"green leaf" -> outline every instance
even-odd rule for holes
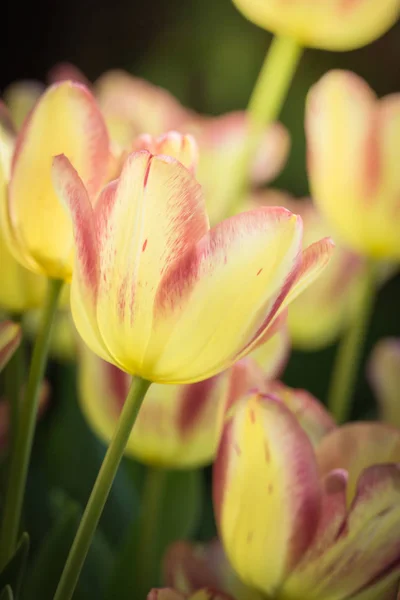
[[[25,588],[24,600],[52,600],[76,533],[82,514],[82,508],[61,490],[55,490],[52,495],[53,504],[57,511],[58,516],[53,527],[44,540],[36,555],[30,570]],[[109,578],[110,569],[112,564],[112,555],[108,544],[105,540],[102,532],[98,529],[93,540],[80,577],[77,588],[74,594],[74,600],[86,600],[93,597],[99,599],[103,596],[105,587]]]
[[[0,600],[14,600],[14,597],[12,589],[8,584],[2,591],[0,595]]]
[[[6,565],[0,574],[0,589],[6,588],[7,586],[11,586],[12,590],[14,590],[14,596],[15,600],[18,599],[26,567],[29,550],[29,536],[25,531],[22,535],[14,555]]]
[[[23,597],[29,600],[34,600],[38,598],[42,600],[50,600],[53,598],[55,591],[78,525],[80,514],[80,509],[77,503],[64,500],[62,510],[62,514],[48,534],[45,538],[35,557],[27,578],[26,592]]]
[[[163,477],[160,506],[156,507],[145,491],[149,489],[145,482],[141,506],[144,510],[138,519],[133,522],[123,543],[115,565],[107,598],[111,600],[115,598],[122,600],[145,600],[150,589],[160,584],[160,569],[163,556],[168,546],[175,540],[190,538],[196,530],[201,513],[203,490],[203,476],[200,470],[192,471],[158,471],[159,476]],[[148,522],[150,518],[151,539],[147,536],[143,536],[143,529],[144,521]],[[154,476],[154,470],[149,470],[147,476]],[[147,559],[149,563],[143,563]]]

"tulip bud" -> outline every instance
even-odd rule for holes
[[[387,338],[379,341],[373,350],[368,365],[368,372],[369,380],[378,401],[380,410],[380,415],[383,420],[397,427],[400,427],[400,400],[399,396],[400,384],[400,340],[397,338]]]

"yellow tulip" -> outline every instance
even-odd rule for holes
[[[380,423],[356,423],[330,429],[314,447],[296,416],[278,396],[264,395],[254,392],[237,403],[224,429],[214,469],[214,501],[219,530],[230,563],[245,584],[269,597],[279,600],[378,600],[393,596],[400,577],[400,468],[400,430]]]
[[[70,280],[72,271],[73,249],[73,239],[70,221],[58,201],[52,186],[51,173],[52,156],[63,151],[79,169],[91,197],[95,197],[106,180],[110,157],[107,131],[100,112],[90,92],[82,86],[68,81],[51,87],[41,96],[17,137],[8,187],[8,192],[2,200],[1,226],[9,248],[17,260],[29,270],[49,277]]]
[[[365,82],[354,73],[342,71],[330,71],[309,92],[306,115],[306,128],[308,148],[308,169],[313,198],[324,217],[341,244],[345,245],[362,255],[375,259],[400,261],[400,238],[398,228],[398,219],[400,212],[400,171],[398,167],[398,157],[400,146],[400,94],[395,94],[379,100]]]
[[[173,158],[141,151],[128,156],[119,179],[109,184],[102,192],[93,208],[84,185],[66,157],[61,156],[54,159],[53,176],[58,195],[70,212],[73,223],[76,251],[71,293],[72,312],[78,332],[95,353],[127,372],[157,383],[193,383],[210,377],[228,368],[266,339],[267,332],[292,300],[324,269],[334,247],[330,239],[323,239],[301,253],[302,233],[301,219],[284,209],[264,208],[237,215],[210,230],[200,186],[189,170]]]
[[[304,46],[340,51],[345,51],[364,46],[383,35],[398,19],[400,12],[399,0],[248,0],[232,0],[238,9],[252,22],[276,34],[292,37]]]
[[[21,329],[19,325],[10,321],[4,321],[0,323],[0,371],[2,370],[9,360],[19,345],[21,340]]]
[[[374,348],[369,361],[368,368],[368,374],[370,383],[378,401],[381,419],[400,428],[400,340],[397,338],[386,338],[379,341]]]
[[[0,308],[4,311],[17,314],[38,306],[42,303],[44,297],[46,285],[45,279],[32,273],[19,264],[11,253],[6,243],[0,226],[0,256],[1,274],[0,297]],[[5,106],[0,103],[0,204],[5,204],[11,167],[11,160],[14,150],[16,134],[11,120],[11,116]]]

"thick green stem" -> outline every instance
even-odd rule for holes
[[[73,594],[87,554],[117,471],[122,458],[131,432],[137,417],[144,398],[151,383],[136,376],[133,381],[127,397],[116,429],[93,488],[63,572],[55,595],[54,600],[70,600]]]
[[[138,580],[137,584],[138,598],[145,598],[150,589],[156,585],[158,581],[155,581],[158,558],[157,536],[160,526],[161,511],[167,473],[166,469],[150,468],[147,470],[141,504],[141,511],[139,523],[139,553],[137,558],[138,562],[137,574]]]
[[[47,298],[43,311],[40,329],[34,347],[27,386],[19,413],[17,430],[11,459],[2,519],[0,550],[0,567],[4,566],[11,557],[16,545],[20,523],[26,481],[38,410],[39,395],[47,361],[52,325],[57,306],[59,295],[64,282],[56,280],[49,280]]]
[[[376,280],[376,265],[370,261],[366,266],[354,319],[345,333],[340,343],[334,365],[328,397],[328,407],[339,424],[345,421],[350,417],[353,396],[363,350],[365,338],[372,313],[375,296]]]
[[[238,162],[237,168],[227,177],[227,183],[231,199],[230,204],[230,213],[234,213],[239,203],[246,195],[248,188],[252,162],[262,135],[266,127],[278,117],[282,107],[302,53],[302,49],[293,38],[278,36],[273,39],[250,99],[247,111],[250,129],[247,144]]]

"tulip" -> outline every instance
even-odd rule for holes
[[[231,369],[209,379],[195,384],[166,386],[155,384],[150,388],[126,447],[125,454],[151,466],[158,466],[170,468],[191,468],[210,463],[215,456],[222,428],[227,411],[243,394],[254,387],[264,389],[266,379],[279,375],[283,365],[283,356],[287,357],[287,338],[283,327],[261,348],[253,352],[251,357],[238,362]],[[113,365],[102,360],[82,344],[79,353],[79,396],[83,412],[92,428],[99,437],[107,442],[111,440],[131,383],[131,377]],[[261,365],[257,365],[256,360],[262,351]]]
[[[335,341],[344,330],[351,320],[354,313],[359,292],[360,277],[363,272],[363,261],[359,256],[343,247],[337,246],[333,257],[325,271],[296,301],[291,304],[288,317],[288,322],[291,339],[294,347],[306,350],[314,350],[319,349]],[[293,212],[297,212],[302,218],[304,227],[303,244],[306,246],[330,233],[329,228],[310,199],[295,200],[288,194],[275,190],[269,190],[265,192],[253,193],[247,205],[257,206],[264,205],[284,206]]]
[[[0,308],[11,313],[21,313],[30,308],[37,307],[43,302],[45,291],[45,279],[32,273],[20,265],[11,253],[4,238],[3,232],[0,227],[0,257],[2,284],[0,288]],[[6,203],[7,188],[11,167],[11,159],[14,149],[16,135],[10,114],[5,105],[0,103],[0,204]]]
[[[393,597],[400,577],[400,468],[400,431],[381,423],[357,423],[331,429],[314,447],[292,411],[277,397],[254,392],[236,404],[223,432],[214,471],[214,501],[219,530],[230,563],[245,584],[276,600],[378,600]]]
[[[386,338],[379,341],[374,348],[369,361],[368,368],[368,373],[370,384],[378,401],[381,419],[400,428],[400,340],[397,338]]]
[[[95,197],[105,181],[110,158],[107,131],[100,112],[90,92],[82,86],[68,81],[51,87],[41,96],[17,137],[12,162],[7,195],[3,194],[1,226],[9,248],[17,260],[30,271],[57,279],[71,280],[73,249],[72,229],[68,217],[60,206],[53,189],[51,177],[51,162],[54,155],[63,151],[79,170],[91,197]]]
[[[19,345],[21,340],[21,330],[19,325],[10,321],[4,321],[0,323],[0,372],[10,359]]]
[[[383,0],[379,2],[375,0],[333,0],[322,2],[318,0],[298,0],[294,1],[276,0],[232,0],[238,9],[250,20],[261,27],[283,36],[291,37],[304,46],[340,51],[345,51],[364,46],[384,34],[395,22],[398,18],[400,13],[400,6],[398,0]]]
[[[397,163],[400,134],[400,94],[394,94],[378,100],[373,92],[361,78],[350,72],[336,70],[328,73],[312,88],[308,95],[306,115],[306,129],[308,149],[308,170],[313,197],[318,207],[340,242],[362,255],[375,259],[399,261],[400,257],[400,243],[397,220],[399,210],[400,178]]]
[[[108,185],[102,192],[93,209],[83,183],[65,156],[56,157],[53,168],[54,182],[59,196],[70,212],[73,223],[76,245],[75,266],[71,292],[72,312],[78,333],[95,353],[127,372],[157,383],[192,383],[211,377],[228,368],[267,338],[268,331],[287,306],[324,268],[333,249],[333,243],[328,239],[321,240],[301,253],[302,220],[285,209],[263,208],[234,216],[210,230],[200,187],[191,173],[179,162],[172,158],[141,151],[128,156],[119,179]]]

